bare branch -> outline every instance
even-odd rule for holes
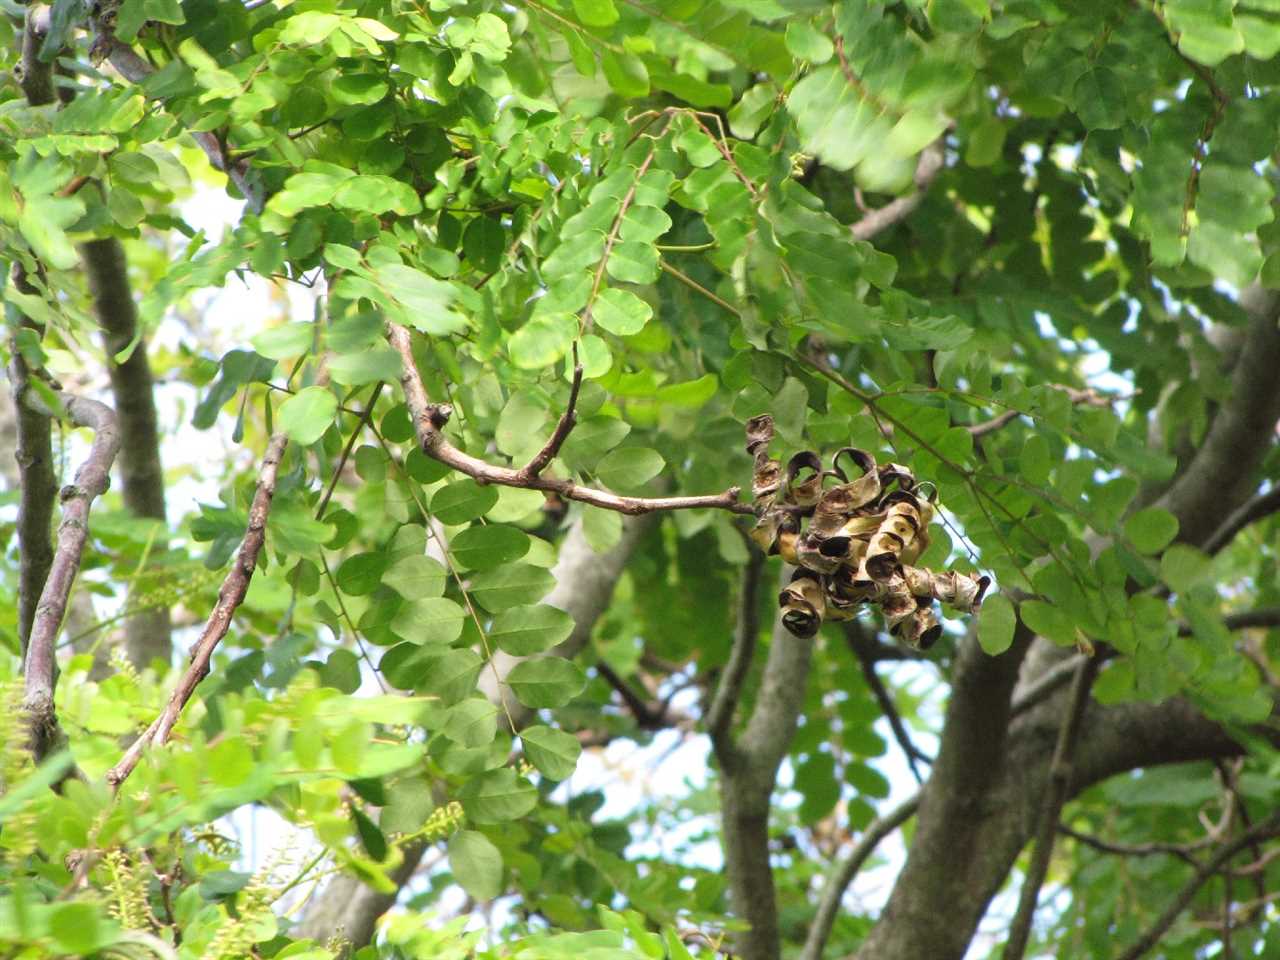
[[[79,568],[88,534],[88,518],[93,501],[108,489],[110,469],[120,446],[116,415],[109,407],[95,400],[62,394],[58,396],[69,419],[77,425],[93,429],[94,437],[89,454],[76,472],[75,482],[61,489],[62,517],[57,536],[57,546],[37,604],[23,666],[25,688],[24,707],[31,726],[31,743],[36,762],[43,760],[57,745],[61,738],[54,708],[54,694],[57,676],[56,641]],[[40,405],[35,393],[28,393],[21,398],[26,404]]]
[[[1280,296],[1255,286],[1242,291],[1239,302],[1251,316],[1248,331],[1231,379],[1231,388],[1194,457],[1156,504],[1172,512],[1180,521],[1179,540],[1200,547],[1234,534],[1230,528],[1220,526],[1216,518],[1248,500],[1256,485],[1255,471],[1267,446],[1272,442],[1280,412],[1280,379],[1274,375],[1280,364],[1280,329],[1277,325]]]
[[[1025,954],[1040,889],[1047,873],[1062,808],[1067,798],[1071,784],[1073,755],[1083,716],[1089,702],[1093,682],[1100,665],[1096,657],[1086,657],[1076,669],[1067,710],[1061,726],[1050,766],[1050,779],[1044,798],[1041,819],[1031,861],[1020,892],[1019,904],[1011,925],[1003,956],[1008,960],[1020,960]]]
[[[1090,388],[1082,389],[1054,383],[1054,387],[1066,393],[1071,404],[1099,407],[1109,407],[1115,398]],[[976,439],[986,436],[995,432],[1024,415],[1021,410],[1007,410],[990,420],[966,427],[972,437]]]
[[[1133,945],[1120,956],[1119,960],[1137,960],[1155,946],[1189,904],[1203,884],[1222,869],[1232,858],[1245,848],[1262,840],[1280,836],[1280,810],[1224,845],[1207,861],[1198,868],[1193,876],[1174,898],[1155,922]]]
[[[330,481],[323,494],[316,510],[316,520],[323,520],[326,510],[354,447],[363,429],[370,421],[378,399],[385,386],[384,381],[378,381],[366,402],[365,408],[345,445],[333,470]]]
[[[38,55],[50,28],[51,7],[43,4],[29,3],[26,9],[22,34],[20,61],[16,72],[19,83],[30,106],[41,106],[53,103],[55,99],[53,62],[43,62]]]
[[[943,169],[945,158],[942,139],[924,148],[919,157],[914,177],[914,192],[906,196],[897,198],[880,208],[869,212],[851,226],[850,231],[856,240],[869,240],[887,228],[903,220],[917,208],[938,174]]]
[[[121,438],[119,466],[124,505],[133,516],[166,521],[165,489],[152,373],[143,341],[138,330],[138,316],[128,276],[126,259],[123,246],[115,237],[83,243],[80,250],[108,358],[108,367]],[[126,646],[131,662],[143,668],[155,657],[167,663],[170,657],[170,619],[167,607],[140,610],[125,620]],[[168,544],[162,536],[156,545],[162,555]],[[115,358],[128,349],[128,355],[120,362]]]
[[[887,688],[877,672],[874,659],[868,643],[872,639],[861,623],[856,620],[847,621],[845,632],[847,643],[859,663],[865,680],[883,714],[889,723],[895,738],[906,757],[912,773],[919,784],[923,782],[917,767],[917,762],[932,763],[931,758],[916,747]]]
[[[693,718],[679,711],[674,710],[667,704],[659,700],[650,700],[640,694],[621,676],[602,660],[596,663],[597,672],[620,696],[633,716],[638,727],[643,730],[659,730],[671,728],[689,729],[693,724]]]
[[[753,660],[759,633],[759,588],[766,557],[761,551],[751,546],[748,561],[743,571],[739,597],[738,616],[733,644],[728,661],[705,718],[705,724],[717,754],[732,749],[732,741],[729,732],[745,681]]]
[[[57,491],[57,479],[54,471],[51,432],[51,418],[22,401],[27,392],[31,371],[17,346],[12,344],[9,372],[15,414],[16,436],[14,455],[18,467],[20,495],[17,522],[19,553],[18,624],[19,649],[25,653],[43,589],[53,560],[53,546],[50,532]],[[23,293],[34,292],[22,271],[15,268],[13,278],[16,287]],[[35,327],[24,321],[24,326]]]
[[[845,893],[854,878],[882,840],[890,835],[915,814],[921,800],[918,794],[903,802],[889,813],[868,825],[858,842],[850,853],[829,876],[800,956],[800,960],[820,960],[841,905]]]
[[[1231,513],[1206,541],[1203,548],[1209,554],[1215,554],[1228,545],[1238,533],[1248,526],[1275,513],[1280,510],[1280,484],[1248,501]]]
[[[570,394],[565,408],[551,436],[543,447],[518,474],[527,479],[537,477],[558,453],[562,445],[577,422],[575,409],[583,374],[583,368],[577,357],[577,346],[576,341],[573,349],[574,365]]]
[[[1223,617],[1223,624],[1229,630],[1237,630],[1262,627],[1273,627],[1280,626],[1280,608],[1261,608],[1229,614]],[[1179,624],[1178,630],[1179,636],[1191,636],[1193,632],[1191,624]]]
[[[265,539],[267,520],[275,488],[277,471],[287,444],[287,437],[281,433],[270,437],[259,473],[257,488],[250,508],[247,529],[236,558],[220,589],[217,603],[192,651],[191,661],[161,714],[130,747],[121,759],[106,775],[107,782],[116,789],[133,771],[147,746],[164,744],[199,683],[207,676],[214,651],[229,629],[232,617],[244,599]]]
[[[1173,855],[1196,866],[1196,861],[1192,855],[1194,851],[1213,845],[1216,841],[1212,836],[1193,843],[1181,844],[1170,843],[1122,844],[1110,841],[1075,830],[1064,823],[1060,823],[1057,828],[1058,832],[1101,852],[1124,856]]]
[[[481,483],[552,492],[563,498],[630,515],[685,509],[716,508],[746,515],[753,512],[751,506],[738,502],[739,488],[735,486],[718,495],[650,498],[624,496],[576,484],[573,480],[524,475],[524,471],[495,465],[474,457],[453,446],[444,435],[443,427],[453,412],[448,405],[431,403],[413,359],[409,331],[400,325],[388,323],[388,340],[401,355],[403,367],[401,381],[419,443],[425,454]]]

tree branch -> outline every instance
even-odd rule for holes
[[[50,7],[43,4],[29,3],[26,8],[22,33],[20,60],[16,73],[19,84],[30,106],[41,106],[53,103],[56,97],[53,62],[43,62],[38,55],[50,28]]]
[[[575,409],[583,374],[583,368],[577,357],[577,345],[575,340],[573,351],[574,357],[574,366],[570,394],[565,408],[551,436],[544,446],[518,474],[527,480],[538,476],[558,453],[563,443],[576,423]]]
[[[943,141],[939,139],[921,151],[914,177],[914,192],[906,196],[897,198],[885,205],[866,214],[849,228],[851,233],[856,240],[869,240],[881,232],[909,216],[920,204],[931,185],[944,166],[945,158]]]
[[[108,358],[108,368],[121,436],[120,476],[125,507],[133,516],[157,520],[163,525],[166,518],[164,475],[159,453],[160,443],[152,373],[138,326],[138,316],[128,276],[128,267],[122,244],[114,237],[81,244],[80,250]],[[126,648],[131,662],[142,668],[156,658],[168,664],[171,655],[169,610],[163,606],[141,611],[125,620]],[[167,538],[161,536],[156,545],[161,554],[167,549]],[[131,350],[123,362],[115,359],[124,350]]]
[[[287,437],[281,433],[270,437],[259,473],[257,488],[250,508],[247,529],[236,558],[221,587],[217,603],[192,651],[190,664],[158,717],[130,747],[121,759],[106,775],[107,782],[116,789],[135,768],[147,746],[164,744],[198,685],[209,672],[212,655],[228,631],[233,615],[244,599],[265,539],[267,522],[275,487],[277,471],[287,444]]]
[[[596,663],[596,671],[620,696],[633,716],[638,727],[643,730],[658,730],[676,727],[686,727],[691,725],[693,719],[674,710],[661,701],[651,701],[642,696],[622,677],[602,660]]]
[[[1253,827],[1236,836],[1233,840],[1225,844],[1207,861],[1198,868],[1192,878],[1179,892],[1160,916],[1144,934],[1127,950],[1120,956],[1119,960],[1137,960],[1156,945],[1190,903],[1202,885],[1221,870],[1227,863],[1243,849],[1262,840],[1280,836],[1280,810]]]
[[[1050,767],[1050,780],[1044,798],[1040,824],[1030,864],[1020,892],[1019,904],[1011,925],[1003,956],[1007,960],[1020,960],[1025,955],[1040,889],[1046,877],[1062,808],[1067,798],[1072,778],[1072,760],[1084,713],[1089,703],[1092,685],[1100,664],[1095,657],[1086,657],[1076,668],[1066,713],[1062,722]]]
[[[54,695],[57,677],[56,641],[79,568],[88,534],[88,518],[93,501],[108,489],[110,467],[120,447],[116,415],[109,407],[95,400],[60,394],[59,399],[72,423],[94,430],[94,438],[88,455],[75,474],[75,482],[61,489],[62,518],[58,531],[56,549],[41,591],[24,657],[24,709],[31,727],[32,752],[38,763],[59,745],[61,737],[54,706]],[[20,399],[27,404],[40,405],[35,395],[29,392]]]
[[[1057,828],[1058,832],[1100,852],[1123,856],[1171,855],[1176,856],[1195,866],[1196,862],[1192,855],[1193,851],[1212,845],[1215,841],[1211,836],[1197,842],[1185,844],[1163,843],[1151,843],[1134,845],[1117,843],[1075,830],[1064,823],[1060,823]]]
[[[1205,542],[1203,549],[1212,556],[1225,547],[1246,527],[1280,510],[1280,484],[1243,504],[1230,514]]]
[[[444,435],[443,428],[452,413],[451,406],[430,402],[413,358],[409,330],[394,323],[388,323],[388,340],[402,358],[402,386],[420,446],[425,454],[481,483],[552,492],[563,498],[630,515],[685,509],[716,508],[746,515],[754,513],[749,505],[738,502],[739,488],[735,486],[718,495],[651,498],[625,496],[576,484],[571,480],[526,475],[525,471],[494,465],[474,457],[453,446]]]
[[[915,815],[919,807],[920,798],[918,794],[904,802],[889,813],[868,825],[855,847],[829,876],[800,956],[800,960],[820,960],[847,889],[856,875],[875,850],[879,843]]]
[[[53,511],[57,493],[57,480],[53,465],[51,417],[22,401],[28,390],[31,372],[17,345],[12,343],[9,371],[16,426],[16,443],[14,453],[19,473],[19,498],[17,529],[19,551],[18,628],[19,648],[25,655],[40,599],[53,559],[51,531]],[[12,281],[23,294],[35,293],[23,271],[15,266]],[[36,326],[24,317],[23,326],[36,330]]]
[[[1202,547],[1232,532],[1227,528],[1219,529],[1218,519],[1222,512],[1246,501],[1256,484],[1255,471],[1280,419],[1280,380],[1274,373],[1280,366],[1280,328],[1276,323],[1280,297],[1255,286],[1243,291],[1239,301],[1251,318],[1245,342],[1232,375],[1232,386],[1196,454],[1174,484],[1156,503],[1171,512],[1180,520],[1179,540]]]
[[[717,756],[733,749],[730,728],[754,655],[759,638],[759,591],[762,573],[766,559],[761,551],[751,545],[747,563],[743,570],[739,596],[738,615],[734,639],[729,658],[706,714],[705,724]]]
[[[870,650],[868,642],[871,638],[860,621],[852,620],[845,624],[845,634],[848,645],[860,664],[863,676],[879,707],[889,724],[896,740],[904,754],[918,784],[923,782],[916,762],[931,763],[932,759],[916,747],[887,688],[876,670],[874,656]]]

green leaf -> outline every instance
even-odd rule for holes
[[[787,24],[785,36],[787,48],[796,59],[808,61],[815,65],[820,65],[830,59],[834,52],[834,45],[830,38],[808,22],[797,20]]]
[[[403,557],[389,567],[382,580],[385,584],[395,590],[404,598],[410,600],[443,596],[448,572],[439,562],[425,555]]]
[[[640,447],[627,447],[614,450],[604,456],[596,466],[596,473],[604,484],[613,490],[626,491],[633,490],[640,487],[661,473],[666,461],[654,450]]]
[[[1047,440],[1039,434],[1032,434],[1024,440],[1019,459],[1019,466],[1023,479],[1032,484],[1042,486],[1048,484],[1051,467],[1051,457]]]
[[[398,674],[403,678],[413,676],[412,688],[419,692],[436,697],[446,706],[458,703],[474,692],[477,680],[486,662],[475,651],[469,648],[451,650],[412,661],[412,670],[408,673],[402,668]]]
[[[1086,128],[1098,130],[1120,128],[1127,119],[1126,93],[1120,75],[1107,67],[1098,67],[1087,71],[1078,78],[1073,88],[1072,97],[1075,111]]]
[[[379,586],[386,567],[386,556],[381,553],[363,553],[353,555],[345,559],[337,569],[335,576],[338,585],[342,592],[352,596],[363,596],[373,593]]]
[[[1158,553],[1170,543],[1178,533],[1179,525],[1176,517],[1162,508],[1153,507],[1141,510],[1132,515],[1125,523],[1125,536],[1137,550],[1148,555]]]
[[[462,331],[468,326],[466,318],[451,309],[455,295],[451,285],[428,276],[421,271],[398,263],[392,263],[378,267],[375,275],[379,285],[406,309],[409,322],[418,330],[433,336],[442,336]]]
[[[984,651],[991,656],[997,656],[1005,651],[1011,646],[1016,626],[1016,615],[1012,605],[1005,596],[998,594],[984,600],[981,610],[978,625],[978,640]]]
[[[498,614],[488,632],[489,640],[504,652],[517,656],[525,656],[546,651],[567,639],[574,629],[573,619],[566,611],[544,604],[513,607]]]
[[[103,916],[102,909],[86,901],[54,904],[48,916],[48,930],[56,953],[78,956],[92,955],[116,942],[119,936],[119,925]]]
[[[400,354],[388,345],[379,345],[369,349],[350,354],[334,356],[329,360],[328,369],[334,381],[345,386],[356,386],[377,381],[390,382],[397,382],[403,369]]]
[[[535,808],[538,797],[537,790],[509,767],[485,772],[467,781],[458,791],[457,795],[466,815],[472,822],[480,824],[505,822],[523,817]]]
[[[486,837],[477,831],[465,830],[452,835],[448,844],[448,856],[450,869],[455,879],[472,899],[481,904],[494,899],[502,892],[503,859],[500,850]]]
[[[268,329],[254,336],[250,341],[256,352],[273,360],[280,360],[307,352],[313,344],[316,328],[314,323],[293,323]]]
[[[543,369],[551,366],[567,353],[579,331],[579,320],[570,313],[544,313],[533,317],[515,332],[508,341],[507,348],[513,363],[523,369]]]
[[[506,681],[522,704],[533,709],[559,707],[568,703],[582,691],[586,684],[586,676],[576,664],[559,657],[541,657],[520,662],[508,674]]]
[[[530,537],[516,527],[490,523],[482,526],[474,525],[463,530],[454,537],[449,546],[450,552],[455,562],[463,568],[478,571],[489,570],[519,559],[527,553],[530,547]]]
[[[633,54],[603,48],[600,52],[600,62],[608,84],[616,93],[625,98],[635,98],[647,96],[650,90],[649,73],[642,60]]]
[[[487,610],[497,612],[517,606],[535,603],[548,593],[555,584],[555,577],[546,569],[526,563],[516,562],[478,574],[472,579],[471,596]]]
[[[652,310],[648,304],[630,292],[613,288],[609,288],[601,292],[592,308],[592,317],[597,324],[609,332],[619,336],[629,336],[640,332],[652,316]]]
[[[657,280],[659,271],[658,254],[655,247],[647,243],[629,242],[620,242],[612,249],[607,265],[607,270],[610,276],[619,281],[641,284],[652,283]]]
[[[498,501],[498,490],[491,485],[482,485],[469,478],[456,480],[437,490],[433,495],[430,502],[430,511],[439,521],[448,525],[458,525],[485,515]]]
[[[333,422],[337,413],[338,400],[327,387],[313,386],[304,389],[292,396],[281,405],[279,412],[280,426],[291,440],[303,446],[308,446],[317,441]]]
[[[1037,600],[1027,600],[1021,606],[1021,618],[1028,628],[1056,644],[1062,646],[1068,646],[1074,644],[1077,638],[1076,626],[1069,612],[1057,606]]]
[[[497,707],[485,697],[479,696],[461,701],[448,710],[442,732],[449,739],[466,747],[484,746],[493,740],[497,729]]]
[[[561,450],[561,458],[573,469],[579,471],[592,471],[601,457],[625,439],[632,429],[627,422],[617,417],[609,416],[594,416],[582,420],[570,434]]]
[[[461,635],[468,612],[452,600],[442,597],[421,597],[408,600],[401,605],[391,622],[390,629],[398,637],[406,641],[420,645],[438,646],[450,644]]]
[[[577,739],[569,733],[543,725],[533,725],[521,730],[520,737],[526,757],[543,775],[552,780],[563,780],[573,774],[582,749]]]
[[[1174,544],[1165,551],[1160,560],[1160,578],[1176,593],[1184,593],[1205,582],[1209,582],[1212,568],[1210,558],[1202,551],[1194,547],[1183,544]]]
[[[618,21],[619,15],[612,0],[573,0],[573,8],[578,18],[584,25],[592,27],[609,27]]]

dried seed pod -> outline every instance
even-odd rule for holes
[[[897,635],[900,640],[914,649],[927,650],[934,646],[942,633],[942,628],[937,620],[931,605],[919,604],[910,616],[898,625]]]
[[[812,524],[810,529],[799,537],[796,543],[796,558],[799,565],[814,572],[828,574],[836,572],[844,563],[850,540],[846,537],[823,537],[812,529]]]
[[[873,580],[884,581],[893,576],[901,562],[901,557],[905,549],[912,544],[922,527],[918,501],[912,494],[902,491],[896,491],[882,500],[887,506],[884,520],[871,538],[867,553],[866,572]]]
[[[822,495],[822,485],[824,477],[821,459],[813,451],[801,451],[793,456],[788,463],[786,470],[786,487],[784,497],[785,502],[801,506],[814,506]]]
[[[789,511],[770,508],[757,522],[750,532],[751,539],[768,555],[782,554],[788,563],[795,564],[795,542],[799,529],[799,520]]]
[[[839,464],[840,458],[845,455],[863,471],[863,476],[833,489],[843,491],[843,497],[847,504],[846,510],[851,513],[864,508],[871,504],[880,496],[882,487],[881,475],[874,459],[870,454],[856,448],[848,447],[836,452],[832,459],[831,475],[845,479],[845,474]]]
[[[903,566],[902,577],[909,591],[916,596],[939,600],[962,612],[971,613],[979,609],[984,594],[990,583],[990,578],[983,576],[976,577],[956,571],[946,571],[937,573],[922,568]]]
[[[866,578],[858,580],[858,568],[861,558],[859,557],[842,567],[829,578],[829,591],[843,602],[856,604],[876,602],[883,598],[885,591],[884,586]],[[865,543],[861,544],[865,549]]]
[[[779,461],[768,457],[765,448],[761,447],[755,455],[754,467],[752,483],[752,495],[758,503],[769,497],[771,503],[773,497],[781,488],[782,473]]]
[[[911,492],[916,486],[915,477],[911,470],[905,466],[894,463],[888,463],[879,466],[877,470],[882,491],[887,491],[891,487],[896,484],[898,490]]]
[[[768,414],[762,414],[748,420],[746,424],[746,449],[748,454],[755,457],[759,451],[768,447],[774,437],[774,422],[772,416]]]
[[[794,635],[804,639],[812,638],[821,626],[826,612],[825,591],[819,579],[810,572],[802,569],[796,571],[791,581],[779,594],[779,604],[781,608],[783,625]]]

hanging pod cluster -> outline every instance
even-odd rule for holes
[[[928,649],[942,633],[932,603],[940,600],[965,613],[977,611],[990,579],[952,571],[938,573],[912,565],[929,545],[928,528],[934,514],[933,497],[923,497],[911,470],[897,463],[878,464],[867,452],[847,446],[835,453],[827,470],[817,453],[805,450],[792,457],[785,468],[767,452],[774,435],[773,418],[766,413],[747,422],[747,451],[754,461],[752,492],[758,521],[750,535],[761,548],[798,568],[778,598],[785,627],[798,638],[814,637],[824,620],[848,620],[865,604],[879,605],[890,633],[914,648]],[[843,465],[846,461],[860,473],[851,480]]]

